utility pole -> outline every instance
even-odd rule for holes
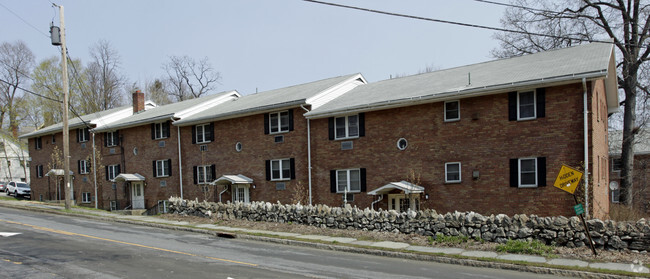
[[[63,148],[64,172],[63,176],[64,180],[65,202],[65,209],[68,210],[71,208],[71,198],[72,194],[70,182],[69,147],[69,137],[68,114],[69,85],[68,84],[67,56],[65,36],[64,13],[64,7],[59,5],[52,4],[59,7],[60,15],[60,41],[62,56],[62,72],[63,94],[64,94],[62,107],[63,115]],[[53,44],[56,45],[53,39]]]

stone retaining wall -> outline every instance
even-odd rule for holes
[[[170,201],[170,213],[193,216],[222,218],[285,223],[289,222],[325,228],[350,229],[373,231],[385,231],[397,233],[413,233],[429,236],[440,234],[455,236],[462,235],[474,238],[480,238],[490,242],[505,243],[508,239],[523,240],[537,239],[547,244],[559,246],[578,247],[588,245],[587,237],[579,218],[575,216],[568,218],[563,216],[555,217],[543,217],[521,214],[510,217],[503,214],[486,216],[471,212],[459,212],[439,214],[434,210],[412,211],[400,213],[393,211],[362,209],[348,206],[344,208],[321,205],[314,206],[273,204],[268,202],[234,203],[213,203],[183,200],[172,197]],[[644,219],[634,222],[617,222],[609,220],[590,219],[587,224],[597,248],[619,250],[650,251],[650,223]]]

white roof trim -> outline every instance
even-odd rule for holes
[[[64,170],[62,169],[52,169],[46,173],[45,176],[63,176],[64,174]],[[73,171],[69,171],[69,175],[74,175]]]
[[[233,184],[252,184],[254,180],[250,178],[240,174],[237,175],[224,175],[210,183],[210,184],[214,185]]]
[[[112,180],[110,181],[115,182],[122,182],[139,181],[143,181],[146,179],[141,175],[137,173],[133,174],[122,173],[124,174],[120,174]]]
[[[392,190],[397,189],[404,192],[406,194],[418,194],[424,192],[424,187],[413,184],[406,181],[401,181],[399,182],[392,182],[376,189],[372,191],[368,192],[368,195],[381,195],[386,194]]]

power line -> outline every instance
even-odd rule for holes
[[[4,80],[0,79],[0,83],[1,82],[5,83],[10,86],[14,86],[14,87],[22,90],[23,91],[36,96],[41,97],[45,99],[57,102],[62,103],[62,101],[52,98],[39,94],[29,90],[16,85],[8,82]]]
[[[0,2],[0,6],[1,6],[18,18],[26,24],[33,28],[34,29],[38,32],[42,34],[46,37],[49,38],[50,36],[43,32],[39,29],[33,25],[31,24],[23,18],[1,3]]]
[[[334,3],[312,0],[302,0],[308,2],[325,5],[362,11],[393,16],[434,22],[476,28],[509,33],[514,33],[558,39],[567,39],[577,41],[587,42],[606,43],[611,44],[611,41],[599,40],[589,40],[578,38],[569,37],[522,31],[503,28],[486,26],[482,25],[474,24],[431,18],[397,13],[365,8]],[[506,5],[506,4],[490,1],[486,1],[486,3],[501,4]],[[634,45],[641,48],[646,48],[649,46],[641,45]]]

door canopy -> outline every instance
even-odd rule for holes
[[[137,173],[133,174],[129,174],[123,173],[124,174],[120,174],[113,179],[112,181],[115,182],[131,182],[144,181],[145,179],[143,176]]]
[[[250,178],[240,174],[236,175],[224,175],[210,183],[210,184],[215,185],[222,185],[241,184],[252,184],[253,180]]]
[[[399,182],[392,182],[383,186],[372,191],[368,192],[368,195],[381,195],[390,193],[392,190],[396,189],[401,191],[405,194],[419,194],[424,192],[424,187],[416,185],[406,181],[401,181]]]

